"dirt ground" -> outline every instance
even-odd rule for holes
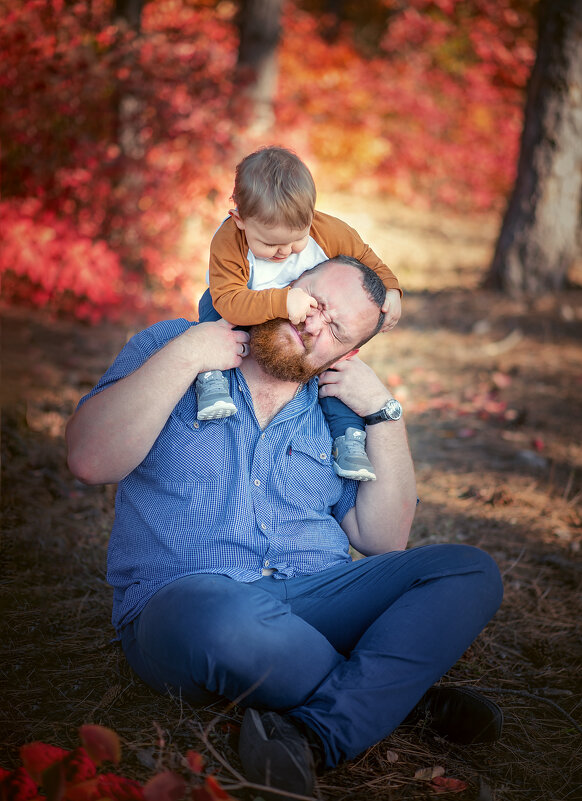
[[[361,352],[403,403],[418,477],[419,504],[411,538],[412,546],[433,542],[464,542],[482,547],[495,557],[504,576],[505,598],[498,615],[443,681],[480,687],[504,708],[505,734],[495,746],[456,748],[420,726],[404,726],[358,759],[320,778],[318,792],[321,799],[432,799],[438,788],[419,770],[428,768],[466,783],[455,796],[463,801],[553,801],[582,798],[582,592],[582,290],[530,301],[512,301],[478,288],[494,246],[497,218],[464,219],[411,211],[392,204],[338,197],[320,199],[320,208],[348,219],[393,267],[406,290],[402,321],[392,334],[379,337]],[[188,747],[202,750],[223,784],[236,788],[238,708],[193,710],[178,699],[159,698],[132,675],[112,638],[109,621],[111,592],[105,581],[105,551],[112,518],[113,487],[86,487],[75,481],[65,466],[63,432],[67,418],[132,332],[127,326],[105,324],[89,327],[22,310],[4,309],[2,334],[3,514],[0,638],[0,766],[15,767],[20,743],[40,739],[69,749],[78,745],[77,728],[87,721],[115,728],[125,744],[121,772],[144,781],[161,767],[177,767]],[[246,788],[232,791],[237,798],[254,799],[259,794]]]

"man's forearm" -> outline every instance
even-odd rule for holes
[[[189,329],[171,341],[134,372],[90,398],[78,409],[69,422],[66,433],[69,467],[78,478],[87,483],[113,483],[119,481],[141,463],[152,447],[173,409],[200,371],[214,368],[223,369],[240,365],[241,343],[249,336],[243,331],[234,331],[226,323],[208,323]]]
[[[367,427],[366,450],[375,470],[377,478],[375,482],[360,482],[355,508],[349,513],[352,519],[344,521],[347,533],[354,548],[365,555],[369,555],[404,549],[407,543],[416,507],[416,485],[412,460],[407,439],[404,421],[388,421]]]

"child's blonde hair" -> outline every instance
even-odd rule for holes
[[[316,195],[315,183],[307,166],[291,151],[281,147],[269,146],[260,149],[245,157],[236,167],[234,191],[232,197],[242,220],[252,218],[267,226],[285,225],[294,230],[301,230],[311,225],[315,205]]]

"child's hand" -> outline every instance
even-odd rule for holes
[[[287,308],[288,318],[292,324],[296,325],[305,321],[310,310],[318,305],[316,300],[299,287],[294,287],[289,290],[287,298]]]
[[[397,325],[401,315],[401,299],[400,292],[394,288],[390,290],[387,290],[385,302],[381,310],[385,313],[385,319],[381,331],[384,332],[391,330]]]

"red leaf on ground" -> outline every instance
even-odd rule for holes
[[[440,776],[431,780],[431,790],[436,794],[461,792],[466,789],[467,789],[468,785],[465,781],[459,779]]]
[[[205,779],[205,789],[207,790],[212,801],[232,801],[232,797],[222,788],[214,776],[210,775]]]
[[[102,726],[88,724],[81,726],[79,731],[82,743],[88,754],[95,764],[99,765],[106,760],[118,764],[121,757],[121,745],[118,735],[112,730]]]
[[[155,776],[146,783],[143,789],[143,794],[146,801],[180,801],[185,796],[187,788],[185,780],[177,774],[171,771],[165,771]]]
[[[8,772],[3,778],[0,788],[0,795],[3,801],[29,801],[38,795],[38,789],[36,783],[24,767],[19,767],[12,772]]]
[[[114,801],[143,801],[144,795],[144,789],[137,781],[111,773],[107,773],[98,777],[98,797],[114,799]]]
[[[191,750],[187,752],[186,757],[189,766],[192,771],[197,774],[201,774],[204,768],[205,761],[203,756],[198,752]]]
[[[96,801],[96,799],[104,797],[104,794],[99,793],[99,781],[96,777],[90,779],[66,786],[65,797],[66,801]]]
[[[21,760],[24,767],[35,781],[40,781],[42,775],[46,769],[56,762],[60,760],[69,753],[67,750],[40,742],[33,742],[21,746],[20,751]]]
[[[89,780],[96,776],[96,768],[94,763],[88,753],[83,747],[79,747],[64,757],[62,763],[65,769],[65,776],[67,784],[75,784]]]

